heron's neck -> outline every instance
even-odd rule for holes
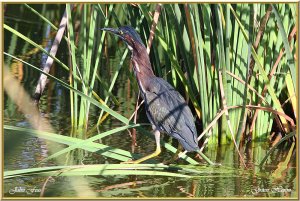
[[[131,60],[133,64],[136,77],[140,87],[141,88],[147,89],[150,83],[151,78],[154,78],[155,76],[152,69],[149,56],[145,47],[141,47],[133,49],[132,54]]]

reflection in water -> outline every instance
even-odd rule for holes
[[[296,196],[296,189],[295,182],[296,174],[295,163],[292,168],[290,162],[288,166],[277,166],[286,161],[271,160],[262,172],[254,165],[249,170],[245,171],[239,168],[239,161],[235,164],[230,164],[226,161],[232,161],[231,158],[237,155],[231,145],[222,148],[222,157],[218,162],[222,163],[223,167],[219,168],[215,168],[203,166],[193,166],[192,168],[200,170],[204,172],[200,177],[191,179],[176,178],[155,176],[156,177],[144,176],[89,176],[85,177],[86,183],[99,197],[201,197],[227,197],[237,196],[242,197],[247,196],[251,197],[256,196],[276,196],[280,197],[284,196],[291,197]],[[23,139],[18,138],[19,134],[8,132],[5,135],[5,149],[10,151],[5,151],[5,170],[30,168],[35,163],[48,156],[48,151],[46,143],[42,140],[24,135]],[[38,192],[30,194],[23,192],[16,192],[10,195],[9,190],[18,187],[24,187],[28,189],[36,188],[41,189],[47,177],[30,176],[32,177],[17,178],[5,180],[5,196],[39,196]],[[43,196],[78,196],[69,184],[72,177],[54,177],[47,185]],[[103,142],[114,147],[121,147],[129,149],[130,139],[125,137],[123,142],[115,138],[108,139]],[[102,163],[107,162],[114,163],[118,162],[110,159],[103,160],[103,157],[96,154],[88,154],[85,159],[85,164],[94,163]],[[255,143],[257,144],[249,150],[253,153],[259,151],[267,152],[268,148],[264,143]],[[212,149],[207,152],[209,157],[215,158],[219,148]],[[254,157],[246,160],[247,164],[256,164],[260,160]],[[146,146],[146,144],[142,144],[144,136],[137,134],[139,146]],[[294,148],[287,153],[283,151],[279,154],[286,157],[290,154],[296,153]],[[272,177],[278,168],[281,168],[280,174],[283,177]],[[156,160],[161,160],[171,156],[169,153],[165,153]],[[83,186],[77,182],[76,188],[83,189]],[[126,132],[119,134],[122,137],[128,135]],[[232,167],[234,171],[227,171],[227,167]],[[75,177],[77,181],[84,177]],[[55,165],[48,162],[47,166]],[[183,163],[181,160],[176,163]],[[150,141],[149,144],[155,144]],[[16,147],[11,150],[10,147]]]

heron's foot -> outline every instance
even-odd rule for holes
[[[158,156],[161,152],[160,146],[159,148],[157,148],[155,152],[151,154],[141,158],[137,160],[130,160],[125,162],[121,162],[121,164],[138,164],[143,162],[154,157]]]
[[[122,162],[119,164],[138,164],[140,163],[136,160],[130,160]]]

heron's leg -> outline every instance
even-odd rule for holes
[[[177,150],[173,157],[172,156],[172,161],[174,161],[178,159],[178,156],[180,152],[181,152],[183,148],[181,144],[179,142],[177,149]]]
[[[170,164],[174,163],[174,160],[175,162],[178,158],[179,153],[181,152],[183,148],[181,144],[179,143],[178,142],[177,151],[176,152],[171,159],[164,162],[164,164]]]
[[[149,159],[157,156],[161,153],[160,140],[160,134],[159,130],[155,129],[154,132],[156,144],[156,148],[155,152],[151,154],[137,160],[133,161],[128,161],[124,163],[127,163],[136,164],[140,163]]]

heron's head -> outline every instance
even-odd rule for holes
[[[136,48],[141,46],[145,47],[145,46],[142,41],[139,35],[133,27],[129,26],[121,26],[123,27],[115,28],[102,28],[102,30],[107,31],[116,35],[120,38],[126,43],[128,47],[131,51]]]

